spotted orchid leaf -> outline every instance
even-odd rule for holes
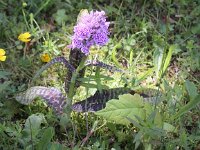
[[[97,60],[89,60],[86,62],[86,66],[96,66],[102,68],[104,68],[110,71],[117,72],[119,72],[124,73],[125,71],[118,68],[114,66],[110,65],[107,64]]]
[[[58,114],[62,113],[63,109],[63,108],[66,104],[65,101],[65,97],[62,93],[61,91],[56,88],[52,87],[46,88],[48,87],[39,86],[35,86],[30,88],[24,92],[20,93],[16,96],[16,100],[20,103],[26,105],[30,105],[28,104],[32,103],[35,98],[40,97],[44,99],[50,107],[51,106]]]
[[[118,96],[122,94],[129,93],[131,90],[127,88],[116,88],[112,89],[104,89],[100,92],[101,91],[98,91],[92,96],[82,101],[75,103],[72,105],[72,109],[77,112],[95,112],[102,109],[106,106],[106,102],[112,99],[118,98]]]
[[[36,72],[35,76],[33,78],[33,82],[38,76],[39,78],[39,76],[43,71],[47,69],[51,66],[56,63],[63,63],[70,73],[71,72],[75,71],[75,68],[63,57],[57,57],[53,59],[49,62]]]
[[[72,110],[76,111],[77,112],[95,112],[101,110],[105,108],[107,102],[112,99],[117,99],[119,95],[125,94],[129,94],[128,93],[133,95],[136,93],[141,93],[138,95],[142,96],[144,101],[150,103],[148,104],[154,105],[158,103],[160,99],[161,95],[161,92],[158,96],[154,96],[157,95],[157,91],[155,94],[155,90],[149,89],[143,90],[142,92],[134,91],[128,88],[123,88],[123,87],[121,88],[108,89],[104,89],[100,92],[101,91],[98,91],[92,96],[86,99],[79,102],[74,103],[72,106]],[[154,92],[154,94],[150,93],[150,91]]]

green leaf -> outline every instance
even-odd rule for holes
[[[198,24],[194,26],[191,28],[191,32],[194,34],[200,34],[200,23],[198,23]]]
[[[97,77],[93,75],[90,75],[92,76],[82,78],[78,78],[77,80],[82,82],[86,82],[95,81]],[[98,77],[103,80],[107,80],[106,81],[110,80],[114,80],[114,78],[109,76],[99,75]]]
[[[46,122],[45,118],[43,114],[37,113],[39,114],[33,114],[26,119],[24,131],[27,133],[28,133],[30,139],[31,135],[32,135],[33,138],[36,137],[37,133],[38,134],[42,123],[46,123]]]
[[[53,16],[56,21],[58,24],[59,25],[63,25],[61,24],[69,19],[67,15],[66,14],[66,10],[64,9],[61,9],[57,10],[57,11]]]
[[[120,48],[121,47],[121,43],[119,43],[115,45],[112,51],[112,55],[111,56],[113,61],[118,68],[121,68],[121,66],[116,57],[116,52],[117,48]]]
[[[154,46],[156,47],[156,50],[154,52],[154,56],[153,54],[155,69],[157,79],[158,78],[160,74],[160,70],[162,65],[163,57],[164,48],[158,46]]]
[[[191,100],[193,99],[198,95],[197,88],[194,83],[187,80],[186,79],[185,85],[188,93]]]
[[[81,83],[80,85],[87,88],[93,88],[97,89],[98,87],[98,85],[97,84],[87,83]],[[106,85],[102,85],[102,88],[108,88]]]
[[[133,54],[133,50],[130,51],[129,62],[130,66],[132,67],[133,58],[134,52]]]
[[[141,132],[143,131],[140,131],[135,135],[133,143],[135,143],[135,148],[136,150],[139,146],[142,140],[143,133]]]
[[[171,45],[169,48],[169,50],[166,58],[165,61],[163,68],[163,72],[161,73],[164,73],[169,65],[169,63],[170,63],[173,52],[176,48],[176,46],[175,45]]]
[[[51,140],[53,137],[55,133],[54,128],[53,127],[49,127],[46,129],[45,130],[41,139],[40,140],[39,144],[38,142],[37,148],[38,150],[42,150],[47,149],[49,144],[50,144]]]
[[[136,81],[136,83],[139,83],[152,74],[154,70],[154,68],[150,68],[150,69],[139,77]]]
[[[127,135],[128,137],[127,133],[126,133],[122,131],[118,131],[114,134],[117,136],[118,140],[119,143],[120,141],[120,143],[124,141],[125,139],[126,141]]]
[[[166,122],[164,122],[163,125],[163,129],[168,132],[172,132],[176,133],[177,132],[176,128],[172,125]]]
[[[58,123],[62,126],[60,127],[67,128],[68,124],[70,123],[70,119],[68,115],[65,113],[63,113],[60,117],[60,122]]]
[[[6,71],[0,71],[0,78],[2,78],[6,79],[7,77],[7,76],[11,75],[11,73]]]
[[[180,117],[182,115],[187,112],[198,104],[200,103],[200,95],[197,95],[196,97],[189,102],[184,106],[173,116],[172,117],[171,119],[173,120]]]
[[[10,81],[6,81],[8,82],[4,82],[3,84],[0,84],[0,92],[1,92],[7,89],[10,89],[9,86],[12,82]]]
[[[111,121],[115,121],[117,123],[126,125],[131,123],[130,122],[129,120],[126,119],[129,118],[135,120],[135,116],[137,116],[141,118],[142,119],[146,119],[146,115],[151,113],[151,105],[148,103],[144,102],[142,97],[140,95],[136,94],[134,96],[129,94],[123,94],[125,95],[120,95],[118,100],[113,99],[106,103],[106,108],[95,113],[97,115],[102,116],[107,119]]]
[[[70,148],[65,147],[63,147],[65,146],[59,143],[50,143],[48,147],[48,150],[66,150]],[[74,150],[76,149],[74,148],[73,148]]]

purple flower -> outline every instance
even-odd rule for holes
[[[89,50],[92,45],[97,45],[101,46],[105,45],[108,41],[108,39],[109,31],[108,33],[109,22],[106,22],[106,18],[105,13],[104,11],[92,11],[89,13],[85,11],[79,16],[77,24],[74,28],[74,34],[72,37],[72,42],[71,47],[72,49],[76,48],[80,49],[83,53],[87,55],[89,54]]]

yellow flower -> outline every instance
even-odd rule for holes
[[[42,62],[49,62],[51,59],[50,55],[46,53],[45,53],[41,55],[41,58]]]
[[[19,40],[23,42],[28,42],[32,39],[30,39],[31,35],[29,32],[25,32],[25,33],[20,34],[18,37]]]
[[[5,61],[6,60],[5,51],[4,49],[0,49],[0,61]]]

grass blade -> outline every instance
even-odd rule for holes
[[[167,56],[164,63],[163,69],[163,73],[165,73],[166,70],[169,65],[169,63],[170,63],[173,52],[176,47],[175,45],[171,45],[169,48],[169,50],[167,54]]]
[[[171,119],[173,120],[176,119],[181,116],[185,113],[187,112],[198,104],[200,103],[200,95],[198,95],[195,97],[196,98],[192,100],[183,107],[173,116],[172,117]]]

